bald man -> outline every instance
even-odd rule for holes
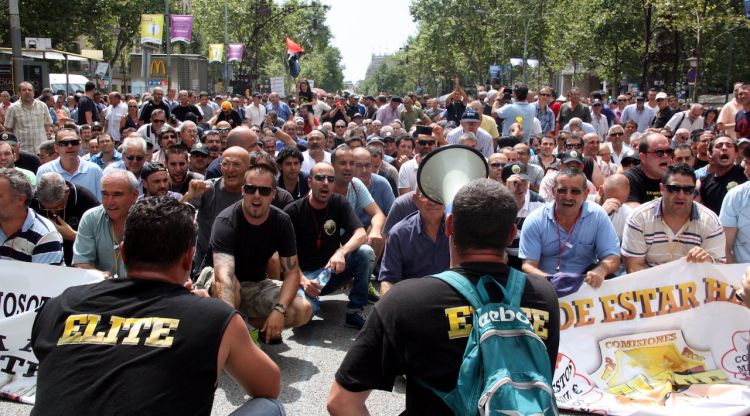
[[[181,202],[189,202],[198,210],[197,217],[199,232],[194,263],[194,271],[199,272],[202,267],[203,259],[208,254],[208,245],[214,220],[219,213],[229,206],[242,198],[242,190],[244,183],[244,175],[250,164],[250,157],[247,150],[238,146],[232,146],[223,152],[220,165],[221,177],[208,180],[191,180],[188,192],[181,198]],[[257,137],[251,132],[255,138],[257,147]]]
[[[630,190],[630,185],[628,179],[622,174],[613,174],[604,181],[604,184],[599,187],[600,203],[612,222],[620,242],[622,242],[622,237],[626,223],[627,218],[633,209],[625,204],[627,200]]]

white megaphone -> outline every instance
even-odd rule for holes
[[[439,148],[427,155],[421,160],[417,174],[417,183],[422,194],[431,201],[444,205],[447,213],[451,211],[453,199],[461,187],[473,180],[488,177],[489,169],[488,163],[482,154],[475,149],[461,145],[451,145]]]

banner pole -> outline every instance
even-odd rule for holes
[[[166,72],[168,92],[171,87],[171,34],[170,21],[169,0],[165,0],[165,21],[166,47],[167,61],[166,68]]]

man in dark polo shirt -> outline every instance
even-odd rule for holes
[[[710,209],[715,213],[719,215],[724,198],[730,189],[747,181],[743,168],[735,163],[737,151],[737,146],[735,140],[727,136],[719,136],[712,141],[711,164],[714,170],[698,182],[699,194],[696,200]]]
[[[406,414],[441,415],[452,414],[440,397],[416,380],[442,391],[450,391],[455,387],[472,323],[472,316],[468,301],[450,285],[436,278],[406,279],[395,286],[375,306],[372,314],[338,369],[328,401],[328,410],[333,415],[363,414],[367,397],[372,389],[391,390],[396,376],[404,374],[406,378]],[[499,284],[506,285],[510,271],[504,260],[506,244],[512,241],[515,232],[514,223],[517,207],[513,196],[496,180],[478,179],[460,189],[453,202],[453,209],[446,219],[446,234],[450,236],[451,267],[474,285],[482,275],[491,275]],[[556,294],[545,278],[527,275],[520,306],[526,309],[533,327],[546,346],[552,372],[556,363],[559,340],[559,308]],[[490,300],[495,301],[502,296],[498,287],[487,285]]]
[[[53,172],[42,174],[37,180],[37,186],[30,207],[39,214],[50,219],[63,237],[63,248],[65,264],[70,267],[73,255],[73,243],[77,235],[78,226],[81,218],[86,211],[99,205],[99,201],[91,192],[84,188],[65,181],[60,174]]]
[[[663,176],[672,161],[673,151],[669,144],[669,140],[664,136],[658,133],[650,133],[643,139],[639,145],[639,153],[641,164],[624,172],[630,184],[630,192],[626,204],[632,207],[636,207],[641,204],[661,197],[660,185]]]

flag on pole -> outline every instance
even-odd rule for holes
[[[224,48],[224,44],[209,44],[208,53],[208,63],[217,62],[222,62],[223,60]]]
[[[192,38],[193,16],[191,15],[170,15],[170,38],[171,42],[181,42],[190,43]]]
[[[227,54],[228,62],[241,61],[242,59],[245,45],[241,43],[229,43],[228,46],[228,52]]]
[[[287,62],[290,75],[295,78],[299,75],[301,68],[300,69],[299,59],[300,55],[304,53],[304,49],[298,44],[291,40],[291,39],[287,34],[286,38],[287,50]]]
[[[160,45],[162,44],[163,31],[164,25],[164,14],[141,14],[141,20],[140,31],[142,44],[149,43]]]
[[[299,44],[295,43],[287,34],[286,39],[287,50],[289,54],[300,54],[304,52],[304,48],[302,48]]]

